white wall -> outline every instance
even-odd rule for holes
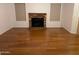
[[[62,10],[61,14],[62,12],[61,17],[61,23],[62,27],[63,27],[70,32],[71,32],[72,22],[73,18],[73,14],[74,4],[70,3],[66,3],[62,4]]]
[[[32,3],[26,4],[26,21],[16,21],[15,8],[14,4],[12,3],[3,3],[1,4],[0,5],[0,34],[4,33],[5,32],[14,27],[29,27],[29,24],[28,13],[47,13],[46,26],[49,27],[59,27],[60,26],[60,22],[51,22],[50,19],[50,4],[48,3],[41,3],[37,4],[39,3],[33,3],[35,4]]]
[[[26,7],[26,21],[16,21],[16,26],[14,27],[29,27],[29,20],[28,13],[47,13],[47,20],[51,19],[50,18],[50,4],[48,3],[28,3],[24,4],[26,5],[25,9]]]
[[[79,20],[79,4],[77,3],[75,4],[74,5],[74,9],[73,14],[73,18],[71,30],[71,33],[76,34],[77,34],[78,21],[79,21],[78,18]]]
[[[60,21],[50,21],[50,12],[51,14],[50,9],[51,6],[50,5],[52,4],[48,3],[26,3],[26,21],[16,21],[16,23],[15,27],[27,27],[28,29],[29,25],[29,20],[28,13],[47,13],[46,26],[47,27],[60,27],[61,26],[60,23],[61,25]]]
[[[78,21],[79,13],[79,4],[75,3],[77,4],[67,3],[66,4],[62,4],[62,8],[61,17],[61,23],[62,27],[63,27],[71,33],[73,34],[77,34]]]
[[[0,4],[0,34],[1,34],[14,27],[29,27],[29,20],[28,13],[47,13],[47,16],[46,23],[47,21],[46,25],[48,28],[51,27],[61,27],[62,24],[62,28],[63,27],[67,30],[72,33],[76,33],[77,31],[78,19],[79,15],[78,11],[79,13],[79,4],[67,4],[69,3],[65,4],[62,4],[61,9],[61,16],[60,17],[61,21],[57,22],[53,21],[51,23],[50,18],[50,4],[48,3],[41,3],[37,4],[39,3],[33,3],[35,4],[31,3],[26,4],[26,21],[16,21],[15,8],[14,4],[10,3],[12,4],[5,3],[1,3],[3,4]]]
[[[14,4],[3,3],[1,4],[0,5],[0,34],[1,34],[12,28],[14,25],[15,17],[14,8]]]
[[[47,15],[46,24],[50,19],[50,4],[48,3],[27,3],[26,6],[26,19],[29,24],[29,18],[28,13],[47,13]],[[47,24],[46,25],[47,27]]]

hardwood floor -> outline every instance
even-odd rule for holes
[[[71,34],[64,29],[62,28],[47,29],[24,29],[18,28],[14,28],[12,29],[0,36],[0,53],[4,55],[68,55],[79,54],[79,35],[75,35]]]

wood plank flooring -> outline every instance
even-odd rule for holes
[[[79,54],[79,35],[75,35],[71,34],[64,29],[62,28],[58,28],[44,29],[33,29],[19,28],[14,28],[8,31],[2,35],[0,37],[0,54],[5,55],[71,55],[75,54],[75,55]]]

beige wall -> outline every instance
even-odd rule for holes
[[[16,17],[16,21],[25,21],[26,19],[26,15],[25,8],[25,4],[23,3],[15,3],[15,7]]]
[[[73,15],[74,5],[73,3],[66,3],[62,4],[62,12],[61,23],[64,28],[70,32],[71,32],[72,23],[73,19]]]
[[[46,13],[47,14],[46,21],[46,26],[50,25],[47,23],[50,22],[50,3],[26,3],[26,17],[28,24],[29,22],[29,17],[28,13]]]
[[[14,10],[14,4],[10,3],[0,3],[0,34],[1,34],[12,28],[15,23],[14,24],[15,20],[15,10],[14,12],[15,8]]]
[[[50,9],[50,20],[53,21],[59,21],[60,19],[60,17],[61,5],[60,3],[52,3]]]
[[[71,33],[76,34],[77,34],[78,21],[79,15],[79,3],[75,3],[74,5],[73,18],[72,24]]]
[[[27,10],[26,14],[26,18],[29,20],[28,12],[29,13],[46,13],[47,15],[46,19],[47,18],[46,20],[50,20],[50,3],[26,3],[26,12]]]

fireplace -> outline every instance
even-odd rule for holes
[[[29,13],[29,27],[32,28],[45,28],[46,26],[46,13]]]

